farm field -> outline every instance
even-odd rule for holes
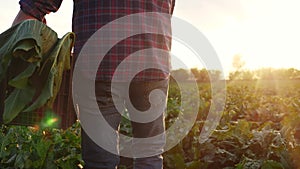
[[[300,168],[300,80],[271,80],[257,81],[252,80],[250,81],[228,81],[226,87],[226,103],[219,124],[210,137],[204,141],[199,138],[201,130],[209,111],[211,98],[210,85],[207,83],[198,83],[198,87],[199,95],[195,95],[196,91],[190,90],[184,91],[189,96],[185,102],[192,104],[196,100],[200,100],[198,113],[196,121],[192,128],[184,139],[172,149],[164,153],[164,169],[265,169],[296,169]],[[66,169],[81,168],[84,164],[80,155],[80,126],[78,122],[66,130],[62,130],[51,128],[38,129],[34,127],[14,126],[6,126],[2,125],[0,129],[0,169],[12,169],[25,168],[36,169],[40,168],[47,169],[54,169],[59,168]],[[180,108],[181,98],[180,90],[175,83],[171,83],[169,91],[168,109],[166,115],[166,127],[169,128],[177,120],[180,115],[189,113],[189,108],[184,110]],[[121,132],[130,136],[130,124],[128,120],[124,119],[121,125]],[[122,158],[120,168],[127,169],[133,167],[127,162],[131,160]],[[190,83],[185,82],[184,86],[189,86]]]
[[[226,104],[219,125],[208,140],[202,143],[198,136],[200,133],[207,114],[211,95],[207,95],[210,85],[201,83],[199,85],[200,96],[205,104],[199,110],[197,121],[188,135],[181,143],[171,150],[165,153],[165,168],[185,168],[189,169],[206,168],[250,168],[248,169],[257,168],[299,168],[300,150],[299,144],[300,112],[300,80],[277,81],[279,80],[266,80],[262,81],[237,81],[227,82]],[[170,98],[176,98],[176,96],[172,96],[173,92],[170,92]],[[169,112],[169,115],[174,112]]]

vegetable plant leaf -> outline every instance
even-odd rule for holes
[[[17,43],[15,48],[13,49],[13,53],[14,57],[19,57],[25,61],[30,62],[37,62],[41,60],[42,58],[40,51],[40,48],[36,45],[36,41],[33,39],[26,39],[22,40]]]
[[[24,71],[14,78],[9,81],[8,84],[13,87],[20,89],[24,89],[28,84],[28,80],[30,76],[31,77],[34,72],[35,71],[37,66],[34,64],[30,64]]]
[[[57,71],[55,75],[54,76],[53,95],[50,99],[48,103],[48,106],[52,107],[52,105],[59,91],[63,77],[63,71],[69,69],[70,69],[70,52],[72,48],[74,41],[75,36],[74,33],[69,33],[65,35],[64,35],[62,39],[59,41],[58,45],[60,49],[58,54],[57,55],[55,64]]]
[[[34,110],[42,106],[47,102],[49,103],[47,107],[52,107],[52,105],[55,99],[60,88],[61,83],[64,70],[70,68],[70,52],[73,45],[74,38],[74,34],[72,33],[68,33],[60,40],[59,41],[56,46],[50,54],[48,58],[46,63],[44,63],[48,65],[45,65],[41,66],[46,68],[41,72],[41,76],[47,76],[48,78],[44,87],[41,93],[38,98],[34,101],[35,102],[23,111],[28,112],[29,112]],[[48,70],[49,66],[50,68],[50,73]]]
[[[24,108],[24,112],[30,112],[39,108],[45,104],[49,99],[49,98],[53,96],[53,91],[54,75],[56,73],[56,69],[54,68],[55,69],[51,69],[47,80],[46,84],[42,90],[41,94],[39,96],[30,106],[25,109]]]
[[[34,91],[36,91],[32,88],[28,87],[29,88],[21,89],[15,89],[12,92],[5,101],[5,104],[3,116],[3,121],[4,123],[8,123],[12,121],[25,107],[25,106],[31,102],[34,95]]]

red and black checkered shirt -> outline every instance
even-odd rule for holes
[[[82,48],[89,38],[98,30],[105,25],[119,18],[132,14],[147,12],[157,12],[161,13],[172,14],[173,12],[175,0],[74,0],[74,5],[72,29],[77,36],[74,49],[74,55],[78,56]],[[97,74],[97,79],[103,81],[110,81],[112,78],[115,71],[118,66],[125,58],[131,54],[144,49],[155,48],[164,49],[162,50],[170,51],[171,47],[171,38],[160,34],[154,34],[146,33],[133,36],[126,39],[122,40],[113,47],[110,50],[106,55],[99,66]],[[163,70],[155,69],[147,69],[140,72],[136,75],[135,80],[147,81],[152,80],[160,80],[168,78],[170,70],[170,55],[163,56],[141,57],[129,64],[134,67],[139,64],[143,64],[151,62],[156,62],[165,68]],[[61,4],[62,0],[20,0],[20,3],[22,11],[35,17],[40,20],[43,20],[45,15],[51,12],[54,12],[58,10]],[[163,29],[159,26],[160,24],[154,25],[145,25],[145,28],[149,26],[158,30]],[[128,72],[124,71],[122,75],[127,79],[126,75]],[[165,24],[163,20],[161,24]],[[126,28],[130,28],[129,24]]]

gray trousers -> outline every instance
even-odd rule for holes
[[[95,90],[98,105],[101,112],[105,119],[114,130],[118,131],[121,119],[122,112],[119,113],[112,98],[117,99],[117,104],[123,104],[124,110],[128,104],[124,96],[129,94],[129,97],[132,105],[137,109],[141,111],[145,111],[151,106],[149,100],[149,94],[153,89],[158,89],[164,92],[167,97],[168,85],[168,80],[164,80],[160,81],[136,82],[131,82],[129,92],[123,90],[123,83],[118,83],[112,91],[110,82],[103,82],[95,81]],[[96,144],[86,133],[82,128],[82,157],[85,163],[85,169],[115,169],[120,161],[120,157],[105,150]],[[161,115],[153,121],[145,123],[131,122],[133,138],[146,138],[158,135],[165,131],[164,118],[163,111]],[[133,162],[134,169],[163,169],[163,159],[161,154],[159,154],[154,156],[141,158],[134,158],[134,164]],[[163,148],[165,144],[165,137],[163,137],[157,142],[142,143],[145,145],[142,150],[133,150],[136,151],[144,151],[163,152]],[[80,97],[86,97],[84,98],[88,103],[89,99],[89,94],[81,91]],[[96,111],[89,108],[87,103],[87,107],[81,108],[79,109],[86,111]]]

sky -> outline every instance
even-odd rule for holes
[[[196,27],[201,32],[205,35],[216,51],[224,69],[225,73],[234,70],[232,66],[232,59],[236,54],[240,55],[245,63],[245,68],[250,69],[254,69],[264,67],[287,68],[293,67],[300,69],[300,63],[298,59],[300,56],[300,9],[299,11],[300,1],[296,0],[176,0],[174,16],[183,19]],[[73,0],[64,0],[62,5],[59,11],[47,16],[47,24],[55,30],[61,36],[65,33],[71,31],[72,6]],[[0,33],[9,28],[19,9],[18,0],[9,0],[0,6]],[[174,42],[172,52],[190,68],[195,67],[201,68],[204,66],[191,51],[179,42]],[[174,63],[173,69],[179,68]]]

